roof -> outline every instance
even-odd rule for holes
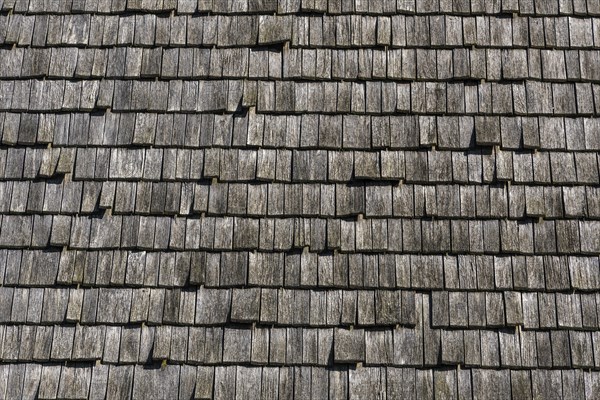
[[[596,0],[145,0],[0,0],[0,398],[197,398],[240,399],[413,398],[460,399],[600,398],[600,2]]]

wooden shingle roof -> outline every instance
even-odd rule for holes
[[[600,0],[0,0],[0,399],[131,399],[328,399],[459,399],[600,398]]]

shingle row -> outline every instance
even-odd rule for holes
[[[497,116],[528,115],[557,115],[573,116],[579,113],[586,116],[598,114],[598,108],[593,105],[600,94],[599,86],[585,83],[557,83],[530,81],[523,83],[482,83],[476,84],[433,82],[396,83],[392,82],[318,82],[217,80],[203,81],[133,81],[129,80],[75,81],[49,80],[23,80],[0,83],[0,110],[17,112],[78,111],[98,111],[109,108],[115,112],[146,111],[177,113],[236,113],[242,116],[248,107],[255,107],[258,114],[359,114],[382,115],[412,113],[435,119],[436,115],[485,115],[498,121]]]
[[[150,327],[100,326],[56,326],[52,327],[8,326],[3,333],[5,339],[2,357],[5,362],[26,361],[48,362],[101,360],[104,364],[145,364],[154,360],[167,360],[174,363],[183,363],[198,365],[232,364],[236,363],[266,365],[313,365],[326,366],[330,364],[329,355],[332,349],[333,329],[271,328],[258,328],[254,329],[240,328],[170,326]],[[20,338],[25,340],[14,343]]]
[[[0,232],[0,248],[33,248],[66,245],[73,249],[127,249],[248,250],[262,246],[286,251],[308,247],[313,252],[338,249],[344,252],[381,252],[385,251],[434,254],[441,253],[467,253],[567,254],[571,253],[596,254],[600,249],[600,237],[595,234],[600,227],[600,221],[593,220],[565,221],[546,220],[537,222],[509,220],[472,221],[440,219],[382,219],[337,220],[317,218],[309,219],[287,218],[283,219],[230,217],[176,218],[161,217],[157,218],[136,216],[74,217],[69,227],[69,217],[62,217],[59,224],[53,224],[52,218],[15,215],[4,215]]]
[[[266,149],[235,149],[213,148],[205,149],[119,148],[93,147],[41,149],[17,147],[0,148],[0,176],[6,180],[17,180],[68,176],[75,181],[86,180],[87,185],[94,185],[90,180],[105,181],[197,181],[214,178],[222,182],[268,182],[335,183],[355,181],[400,181],[408,183],[468,183],[472,184],[510,182],[518,184],[598,184],[598,154],[591,152],[564,152],[560,151],[516,152],[482,149],[467,151],[406,150],[354,151]],[[349,148],[358,148],[359,143],[348,143]]]
[[[288,326],[300,326],[315,328],[346,326],[388,327],[397,325],[415,326],[415,293],[410,291],[388,290],[341,290],[319,291],[265,288],[180,290],[140,288],[136,289],[102,288],[98,289],[24,288],[1,287],[3,324],[26,324],[47,325],[73,323],[94,326],[98,324],[121,325],[144,323],[150,325],[169,324],[191,326],[220,326],[242,324],[246,326],[250,324]],[[495,293],[502,299],[502,293]],[[561,325],[561,329],[571,327]],[[579,317],[581,324],[581,311]]]
[[[256,112],[261,113],[315,113],[388,114],[401,113],[424,114],[430,118],[435,115],[448,114],[461,115],[484,114],[489,117],[496,115],[569,115],[595,113],[590,104],[583,101],[594,99],[599,91],[595,85],[568,83],[557,83],[530,81],[523,83],[482,83],[476,84],[433,82],[396,83],[390,82],[320,82],[260,81],[257,84],[256,99]],[[116,81],[112,108],[117,111],[132,110],[140,110],[127,98],[130,94],[126,86],[136,86],[129,81]],[[249,87],[242,100],[244,104],[253,105]],[[180,106],[181,111],[186,111],[183,102]],[[577,109],[577,98],[582,106]],[[169,93],[162,96],[170,96],[171,91],[169,87]],[[204,106],[197,111],[205,111]],[[190,86],[185,81],[183,86]],[[203,92],[199,89],[198,96]]]
[[[378,16],[359,15],[321,16],[299,15],[292,17],[288,15],[167,15],[144,14],[104,15],[87,13],[66,15],[25,15],[14,13],[0,16],[0,44],[41,47],[62,46],[173,46],[211,46],[228,47],[265,45],[288,42],[295,47],[336,47],[340,48],[388,46],[397,47],[449,47],[476,46],[480,47],[585,48],[600,48],[600,18],[563,16],[542,18],[511,15],[476,16],[444,15],[410,15]]]
[[[490,330],[435,330],[425,326],[421,332],[407,329],[375,331],[365,331],[356,329],[352,331],[337,330],[334,339],[334,360],[341,362],[363,362],[367,365],[409,365],[413,366],[442,365],[461,365],[494,368],[582,368],[593,368],[596,361],[592,343],[598,340],[596,333],[571,331],[553,331],[539,332],[507,330],[494,331]]]
[[[597,368],[598,356],[593,351],[600,338],[593,332],[563,331],[554,330],[541,332],[506,330],[495,331],[491,330],[432,330],[424,327],[423,332],[408,332],[408,329],[375,331],[365,331],[356,329],[345,334],[353,335],[346,343],[340,339],[339,329],[334,337],[334,351],[338,350],[339,345],[351,350],[347,353],[341,352],[339,361],[363,362],[367,365],[397,365],[425,366],[429,364],[446,365],[459,365],[495,368]]]
[[[175,11],[179,14],[209,13],[214,14],[247,14],[264,13],[269,14],[312,13],[373,15],[402,14],[431,14],[438,13],[464,15],[475,14],[497,14],[518,13],[524,15],[600,15],[600,7],[595,0],[565,0],[549,2],[542,0],[530,0],[519,2],[515,0],[507,0],[492,2],[461,0],[457,1],[437,0],[416,1],[412,0],[386,0],[360,1],[356,2],[344,0],[251,0],[230,1],[210,0],[107,0],[77,1],[65,0],[50,2],[4,0],[1,10],[6,12],[35,14],[36,13],[96,13],[107,14],[128,12],[161,13],[167,11]]]
[[[554,18],[522,17],[515,15],[476,16],[440,15],[400,15],[375,17],[354,14],[347,16],[294,16],[289,39],[292,47],[333,47],[342,48],[383,46],[398,47],[422,47],[433,48],[470,46],[504,48],[568,48],[572,49],[599,46],[600,38],[594,28],[600,23],[597,18],[578,18],[562,16]],[[285,17],[279,17],[282,23]]]
[[[379,254],[356,253],[352,254],[339,253],[261,252],[189,252],[113,251],[109,250],[95,251],[4,250],[0,251],[0,281],[5,288],[22,287],[42,287],[55,285],[114,286],[181,288],[191,285],[194,290],[198,284],[213,287],[311,288],[394,289],[489,291],[517,290],[532,291],[594,291],[600,288],[598,273],[599,264],[597,256],[498,256],[469,254],[434,256],[383,253]],[[582,296],[584,306],[589,308],[593,301],[589,296]],[[10,308],[12,295],[7,295],[4,305]],[[464,299],[460,293],[455,295],[455,299]],[[516,293],[510,299],[514,303]]]
[[[83,79],[114,78],[119,79],[154,78],[158,77],[165,80],[215,78],[250,79],[341,80],[377,80],[400,81],[447,80],[470,81],[484,80],[493,82],[500,81],[543,80],[547,82],[598,82],[600,78],[595,67],[599,60],[598,50],[482,49],[483,48],[445,50],[423,49],[388,49],[384,48],[351,50],[327,49],[306,49],[286,48],[280,51],[270,48],[143,48],[139,47],[93,48],[82,49],[59,47],[55,48],[6,48],[0,50],[2,56],[0,78],[70,78]]]
[[[36,213],[34,225],[51,227],[53,215],[57,223],[70,225],[68,214],[99,214],[110,208],[112,215],[138,214],[153,220],[164,215],[198,216],[203,213],[208,216],[342,218],[361,215],[368,218],[395,217],[401,218],[422,217],[438,217],[448,219],[508,219],[541,218],[553,220],[588,218],[597,220],[600,216],[600,189],[593,186],[550,186],[492,185],[392,185],[384,183],[327,184],[231,183],[153,182],[77,182],[55,181],[0,182],[0,211],[12,214]],[[577,221],[556,221],[560,224],[573,224]]]
[[[220,289],[203,289],[194,290],[141,288],[136,289],[102,288],[80,289],[1,287],[0,292],[4,324],[26,324],[47,325],[69,323],[88,325],[102,324],[197,325],[205,326],[239,324],[250,324],[288,326],[301,326],[315,328],[349,326],[375,327],[414,326],[421,315],[420,309],[415,313],[414,292],[393,290],[340,290],[318,291],[266,288]],[[431,313],[430,327],[435,328],[457,328],[462,329],[520,327],[525,330],[566,329],[596,331],[599,325],[600,310],[597,306],[600,296],[596,293],[572,293],[500,291],[491,292],[473,291],[433,291],[431,295]],[[552,277],[553,290],[563,282],[562,290],[569,289],[569,275]],[[561,271],[555,268],[551,273],[568,272],[566,267]],[[351,347],[345,351],[359,351]],[[372,285],[365,281],[364,288]],[[162,274],[166,268],[161,266]]]
[[[210,366],[168,365],[163,368],[153,365],[117,365],[78,363],[72,365],[22,363],[0,365],[0,392],[8,398],[32,399],[38,396],[43,399],[72,398],[89,398],[142,399],[151,398],[188,399],[236,398],[291,399],[296,397],[325,399],[354,398],[367,398],[375,392],[391,398],[449,398],[475,399],[488,398],[491,390],[498,400],[540,398],[550,399],[569,398],[581,400],[600,397],[600,372],[579,369],[534,370],[484,369],[424,369],[388,367],[371,367],[357,368],[338,366],[331,368],[304,366],[290,367],[232,366]]]
[[[567,330],[534,331],[506,330],[442,330],[429,328],[429,315],[423,315],[415,328],[405,328],[370,330],[359,329],[293,328],[201,327],[164,325],[157,327],[86,326],[82,325],[72,326],[2,326],[0,334],[4,340],[0,357],[5,361],[76,361],[101,360],[105,363],[145,363],[153,359],[178,363],[203,364],[220,364],[319,365],[326,366],[332,363],[363,363],[371,365],[418,366],[463,364],[468,367],[505,368],[600,368],[596,346],[600,338],[595,332]],[[428,306],[428,301],[423,297],[423,307]]]
[[[154,110],[194,112],[236,112],[240,106],[243,98],[244,84],[243,80],[233,81],[214,80],[208,81],[175,81],[170,82],[162,81],[153,83],[149,81],[72,81],[42,80],[21,80],[19,81],[3,82],[0,91],[2,93],[0,109],[18,111],[90,111],[109,108],[121,111],[144,110]],[[151,97],[150,90],[154,93]],[[203,95],[198,97],[198,92]],[[159,106],[162,101],[166,102]]]
[[[583,118],[577,119],[557,117],[486,116],[412,115],[372,116],[313,114],[293,115],[231,114],[114,113],[108,111],[101,113],[66,113],[62,114],[32,113],[0,113],[1,143],[6,146],[19,145],[50,144],[57,147],[44,150],[31,148],[27,157],[42,157],[46,176],[52,176],[50,169],[60,162],[61,155],[71,161],[75,150],[57,148],[64,146],[104,147],[109,146],[139,146],[200,148],[217,147],[242,148],[264,147],[263,157],[268,157],[273,148],[351,150],[436,148],[442,150],[475,150],[479,146],[486,147],[496,145],[505,150],[547,150],[592,151],[600,150],[600,124],[596,118]],[[177,150],[157,150],[163,154]],[[109,152],[105,148],[91,151]],[[591,157],[575,153],[575,157]],[[511,159],[510,153],[503,153]]]
[[[327,182],[348,182],[352,180],[403,180],[408,183],[419,182],[443,183],[447,182],[476,183],[489,183],[503,181],[513,181],[518,184],[524,183],[567,184],[598,184],[598,153],[533,152],[475,151],[467,152],[451,151],[376,151],[372,152],[323,150],[275,150],[209,149],[203,150],[163,149],[93,148],[78,148],[74,159],[73,180],[80,180],[175,180],[190,181],[215,178],[224,182],[240,181]],[[8,148],[6,152],[6,168],[3,175],[8,179],[22,179],[20,164],[27,152],[21,148]],[[39,173],[42,169],[43,153],[39,150],[37,156],[42,156]],[[349,147],[359,147],[358,143],[349,143]],[[95,166],[91,161],[96,160]]]
[[[144,12],[144,13],[170,11],[175,10],[179,13],[199,13],[212,11],[222,13],[226,12],[239,13],[273,13],[278,11],[278,0],[262,0],[216,1],[213,7],[213,0],[95,0],[83,1],[61,0],[53,2],[45,2],[4,0],[0,9],[5,12],[10,11],[14,13],[49,13],[56,14],[71,13],[76,14],[84,12],[106,14],[113,13],[117,14],[121,13]],[[300,4],[298,0],[294,0],[288,5],[287,0],[281,2],[282,10],[297,11]],[[394,5],[397,0],[392,0]],[[297,6],[292,5],[297,2]]]
[[[570,329],[598,331],[598,311],[597,304],[598,296],[594,293],[584,294],[533,292],[465,292],[432,292],[431,299],[431,326],[437,328],[454,328],[469,329],[481,327],[489,327],[493,328],[520,325],[525,330]],[[560,284],[561,277],[555,274],[561,270],[549,270],[548,280]]]
[[[39,164],[38,176],[50,176],[73,171],[73,180],[165,180],[195,181],[215,178],[223,182],[273,181],[280,182],[349,182],[353,180],[372,180],[403,181],[407,183],[468,183],[477,184],[509,181],[519,184],[598,184],[598,153],[546,152],[515,152],[476,150],[467,152],[414,150],[398,151],[367,151],[239,149],[167,149],[95,148],[78,148],[64,170],[60,168],[60,156],[53,172],[51,162],[48,175],[39,173],[43,168],[43,149],[31,154],[37,162],[33,167],[33,177]],[[5,179],[22,179],[26,168],[22,165],[28,154],[25,148],[12,148],[0,153],[0,157],[5,154],[6,166],[1,176]],[[355,142],[348,147],[359,147]]]
[[[308,328],[236,328],[172,326],[147,327],[91,326],[12,326],[0,327],[3,345],[0,356],[4,362],[56,362],[67,361],[80,362],[100,360],[105,364],[145,364],[154,360],[165,360],[176,364],[209,365],[222,364],[288,366],[300,365],[329,366],[333,364],[362,363],[367,366],[395,366],[464,365],[468,367],[501,368],[570,368],[599,369],[597,347],[600,337],[592,332],[553,330],[540,332],[507,330],[447,330],[402,328],[381,330]]]

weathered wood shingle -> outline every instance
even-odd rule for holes
[[[598,397],[599,262],[598,255],[600,108],[597,1],[335,0],[96,0],[61,2],[0,0],[0,360],[0,397],[15,398],[247,398],[368,398],[477,398]]]

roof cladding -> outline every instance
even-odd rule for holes
[[[600,0],[0,0],[0,398],[358,399],[459,399],[600,398]]]

